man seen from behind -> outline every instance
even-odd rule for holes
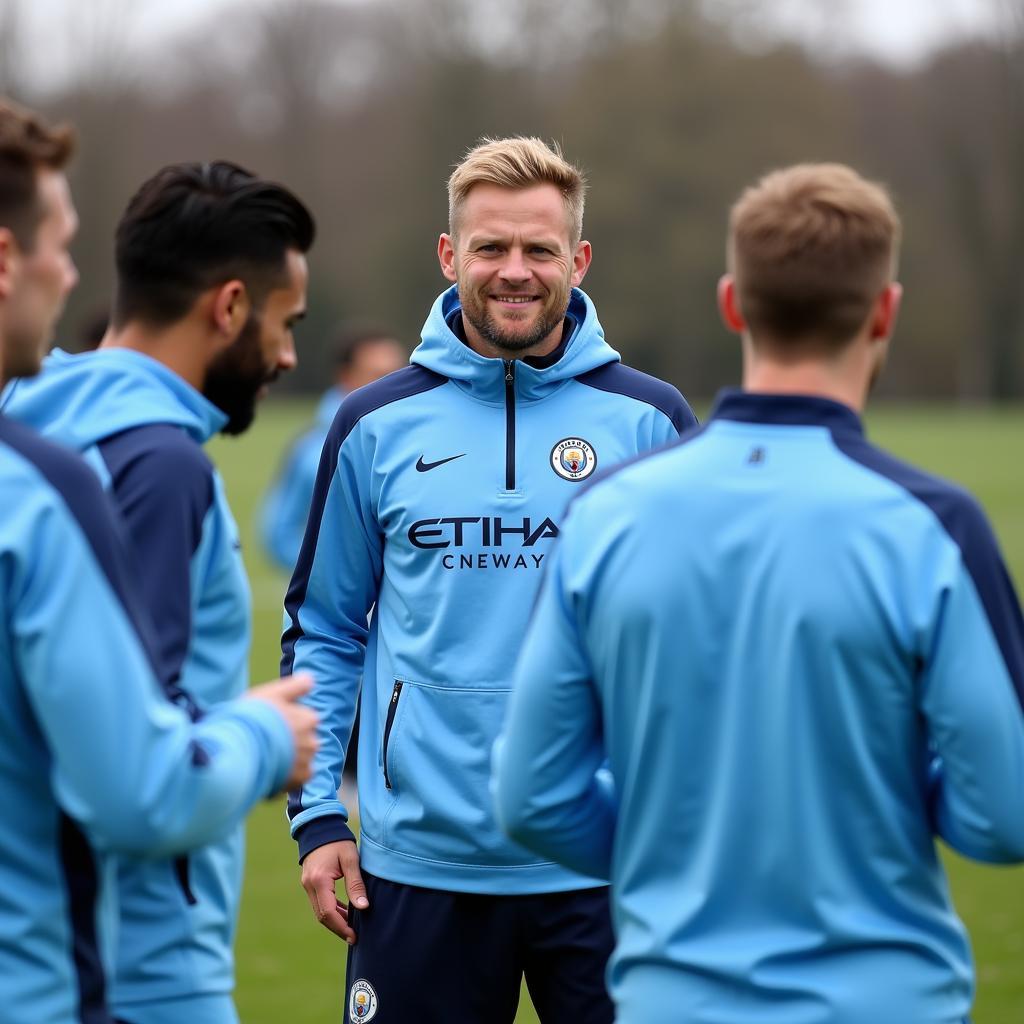
[[[617,941],[609,978],[620,1024],[906,1024],[962,1024],[971,1010],[973,971],[967,935],[952,906],[936,839],[977,860],[1004,864],[1024,860],[1024,629],[1017,600],[986,517],[968,493],[893,458],[867,441],[859,415],[885,360],[902,290],[893,279],[900,225],[887,192],[843,165],[801,165],[771,174],[743,194],[731,211],[727,273],[718,290],[723,320],[743,339],[743,389],[722,392],[704,429],[599,481],[574,504],[550,565],[518,667],[507,729],[495,759],[498,816],[510,835],[540,855],[613,883]],[[597,771],[608,757],[615,782],[611,789]]]

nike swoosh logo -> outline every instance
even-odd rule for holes
[[[443,459],[435,462],[425,463],[422,456],[419,457],[415,467],[418,472],[426,472],[452,461],[464,457],[465,453]]]

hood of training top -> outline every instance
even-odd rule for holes
[[[82,453],[101,440],[143,424],[160,423],[181,427],[196,443],[203,444],[226,424],[228,418],[172,370],[149,357],[129,349],[105,349],[77,355],[56,348],[44,361],[43,372],[35,377],[14,380],[3,393],[2,408],[6,413]]]
[[[539,860],[505,838],[496,825],[489,789],[491,747],[502,724],[515,662],[543,569],[568,501],[593,473],[673,440],[696,420],[676,388],[623,365],[606,341],[592,303],[581,290],[572,291],[564,341],[549,357],[521,360],[488,359],[471,350],[461,337],[461,310],[454,286],[437,298],[409,366],[347,396],[324,445],[307,531],[287,597],[283,671],[310,670],[317,681],[311,700],[321,716],[321,745],[312,780],[290,799],[289,814],[302,856],[322,844],[349,836],[337,790],[362,676],[359,764],[361,857],[368,872],[394,881],[449,890],[500,894],[568,890],[598,883]]]
[[[592,301],[580,289],[573,289],[567,315],[571,325],[568,336],[551,355],[526,361],[516,360],[517,400],[533,400],[544,397],[567,380],[619,361],[621,356],[606,341]],[[453,332],[451,323],[462,315],[456,286],[452,286],[433,305],[422,332],[421,342],[413,352],[410,361],[456,382],[471,395],[482,400],[504,401],[505,385],[504,374],[496,373],[496,365],[503,361],[479,355]]]

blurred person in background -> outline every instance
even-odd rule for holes
[[[238,825],[254,802],[306,777],[315,741],[315,715],[294,703],[309,681],[298,679],[271,685],[195,724],[161,692],[164,673],[122,530],[94,473],[79,457],[0,413],[0,754],[0,794],[6,818],[0,841],[0,1019],[37,1024],[109,1022],[104,954],[111,939],[111,853],[165,857],[209,841]],[[32,113],[0,100],[0,385],[35,375],[77,274],[68,249],[78,223],[63,170],[74,146],[69,128],[50,128]]]
[[[452,284],[434,303],[409,367],[361,389],[343,403],[324,447],[305,536],[286,601],[282,665],[318,674],[310,702],[324,715],[316,777],[290,797],[289,811],[307,895],[318,921],[350,944],[345,1009],[350,1021],[374,1019],[379,1024],[512,1024],[524,976],[544,1024],[610,1024],[613,1012],[603,979],[612,939],[607,888],[603,882],[534,857],[499,833],[488,788],[490,749],[504,718],[514,660],[565,505],[598,464],[609,466],[673,439],[696,421],[676,388],[623,365],[605,339],[592,301],[579,288],[591,261],[591,245],[581,237],[585,186],[581,172],[538,138],[484,140],[459,164],[449,180],[450,222],[437,247],[442,275]],[[358,851],[337,791],[362,678],[358,777],[361,836]],[[335,886],[343,877],[350,904],[340,904]]]
[[[296,365],[292,327],[306,313],[307,253],[314,239],[314,223],[306,207],[287,189],[225,161],[166,166],[137,190],[117,226],[115,249],[117,277],[109,330],[98,352],[71,355],[56,349],[37,378],[20,382],[5,396],[7,413],[83,454],[102,479],[123,516],[142,575],[144,605],[156,627],[159,657],[177,701],[195,717],[217,714],[224,702],[246,691],[251,637],[251,600],[236,527],[218,474],[202,447],[215,433],[239,434],[252,423],[257,401],[276,377]],[[118,873],[119,920],[116,973],[110,989],[117,1019],[127,1024],[235,1024],[233,943],[244,865],[243,830],[237,826],[213,844],[180,859],[121,860]]]
[[[401,368],[408,362],[408,353],[387,331],[367,326],[345,326],[340,331],[335,345],[333,366],[334,376],[332,385],[321,398],[313,425],[292,444],[273,482],[265,495],[260,513],[260,532],[267,555],[276,566],[290,574],[294,569],[308,517],[321,451],[331,425],[344,398],[351,392]]]
[[[507,727],[495,755],[498,815],[509,835],[540,855],[613,883],[617,941],[609,975],[620,1024],[863,1024],[868,1021],[962,1024],[972,1010],[973,970],[967,934],[952,905],[936,837],[970,858],[999,864],[1024,860],[1024,622],[995,538],[978,503],[963,490],[897,460],[867,441],[859,415],[886,358],[901,295],[894,278],[900,224],[887,192],[843,165],[801,165],[771,174],[744,193],[733,207],[719,305],[726,325],[743,339],[743,389],[722,392],[704,429],[599,481],[575,502],[550,565],[518,665]],[[601,773],[610,760],[614,790]]]

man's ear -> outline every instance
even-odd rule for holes
[[[220,285],[215,289],[210,308],[210,313],[215,330],[226,338],[229,343],[237,338],[250,315],[252,303],[245,283],[239,279],[232,279]]]
[[[902,285],[897,282],[892,282],[885,288],[876,301],[871,317],[870,336],[872,340],[892,337],[901,304],[903,292]]]
[[[720,278],[717,288],[717,302],[720,315],[725,326],[734,333],[743,333],[746,328],[746,324],[739,309],[736,293],[735,279],[732,274],[726,273]]]
[[[10,228],[0,227],[0,298],[5,299],[9,297],[12,292],[21,264],[22,252]]]
[[[452,236],[446,233],[442,233],[439,238],[438,245],[438,258],[443,276],[450,282],[455,283],[457,279],[455,264],[455,242]]]
[[[578,287],[581,283],[588,269],[592,259],[592,247],[590,242],[582,239],[576,246],[573,258],[573,270],[571,278],[571,283],[574,287]]]

